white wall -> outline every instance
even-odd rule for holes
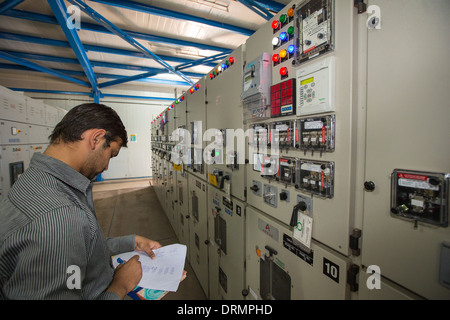
[[[99,102],[111,107],[118,113],[124,124],[127,131],[129,140],[127,148],[122,148],[118,156],[111,160],[107,171],[102,174],[102,178],[106,180],[115,179],[133,178],[148,177],[152,176],[151,163],[151,131],[150,124],[153,118],[166,108],[165,106],[148,104],[144,101],[139,101],[133,102],[127,101],[123,102],[111,99],[106,99]],[[82,103],[93,102],[88,97],[68,96],[64,98],[60,95],[39,94],[41,95],[28,93],[37,99],[38,95],[47,104],[61,107],[68,110]],[[131,135],[136,135],[136,142],[131,142]]]

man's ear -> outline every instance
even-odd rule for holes
[[[106,130],[102,129],[91,129],[91,131],[89,135],[88,134],[89,140],[89,144],[91,148],[91,149],[95,149],[96,146],[102,143],[102,137],[103,139],[106,133]]]

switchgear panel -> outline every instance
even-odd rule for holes
[[[246,263],[248,272],[246,278],[249,294],[247,299],[274,299],[279,300],[318,299],[349,299],[349,287],[347,283],[347,271],[350,266],[350,260],[330,249],[312,240],[310,248],[307,248],[294,238],[292,229],[269,217],[260,211],[247,206]]]
[[[310,0],[296,9],[297,29],[296,35],[298,35],[296,53],[296,62],[300,63],[304,62],[321,54],[328,52],[334,48],[334,9],[332,0]]]
[[[391,212],[394,216],[403,217],[427,223],[445,227],[448,227],[448,198],[450,174],[422,172],[407,170],[395,169],[392,174],[391,179]]]
[[[209,188],[208,193],[208,202],[209,264],[209,299],[243,299],[242,291],[245,287],[245,248],[243,245],[245,242],[245,203],[221,191],[214,188]]]
[[[193,269],[197,276],[204,291],[207,293],[209,285],[208,274],[208,233],[207,210],[208,203],[207,200],[208,191],[207,190],[208,186],[204,181],[190,174],[188,177],[189,199],[189,222],[190,262]]]
[[[240,199],[245,200],[246,173],[245,162],[246,157],[245,137],[241,136],[243,124],[243,114],[241,96],[242,92],[243,70],[243,55],[245,51],[245,44],[239,47],[214,69],[216,75],[205,83],[207,87],[206,94],[206,123],[205,140],[215,140],[206,146],[204,154],[206,175],[210,184]],[[255,82],[253,88],[248,88],[256,94],[260,89]],[[227,66],[229,61],[233,62]]]

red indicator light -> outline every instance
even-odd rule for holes
[[[280,75],[282,76],[286,76],[288,73],[288,69],[286,67],[282,67],[280,70]]]
[[[280,25],[279,21],[278,20],[274,20],[272,23],[272,28],[274,29],[278,29]]]
[[[229,61],[232,65],[234,63],[234,59],[235,58],[231,57],[230,56]]]
[[[197,83],[195,87],[196,89],[196,90],[200,88],[200,85]]]
[[[280,56],[277,54],[273,54],[272,59],[273,62],[277,62],[279,60]]]
[[[184,101],[184,96],[181,96],[180,99],[180,101]]]
[[[214,76],[211,72],[209,75],[211,80],[212,78],[213,80]]]

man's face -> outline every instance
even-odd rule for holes
[[[122,142],[121,140],[117,141],[111,141],[109,148],[106,144],[105,138],[101,138],[100,142],[96,147],[92,154],[88,158],[85,163],[83,170],[81,173],[91,180],[95,178],[95,177],[108,169],[110,159],[117,156],[121,148]]]

